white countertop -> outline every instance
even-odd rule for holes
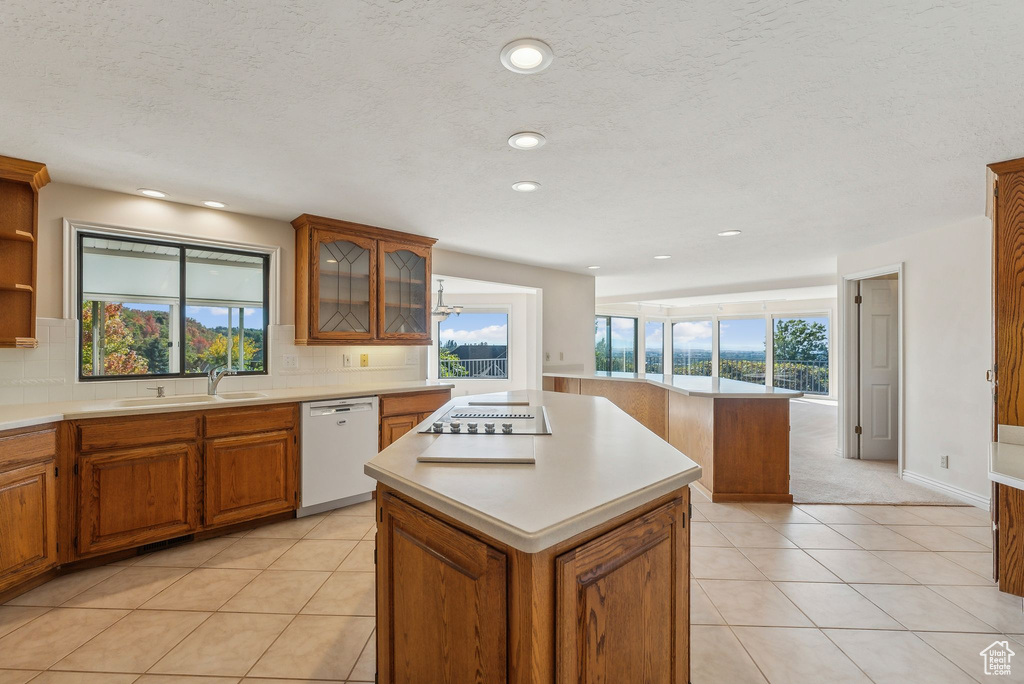
[[[803,393],[798,391],[772,387],[740,381],[715,377],[682,375],[669,375],[644,373],[598,372],[592,375],[580,374],[544,373],[544,377],[556,377],[586,379],[597,379],[633,382],[643,382],[691,396],[718,398],[759,398],[790,399],[802,397]]]
[[[1024,427],[998,425],[998,437],[1000,441],[991,443],[989,463],[989,480],[1019,489],[1024,490]]]
[[[7,405],[0,406],[0,430],[11,429],[67,420],[132,415],[155,414],[191,410],[205,410],[236,407],[399,393],[404,392],[454,388],[454,384],[435,381],[407,381],[403,382],[352,384],[267,390],[261,390],[253,392],[224,392],[213,401],[185,402],[181,396],[170,396],[153,402],[163,402],[142,406],[125,406],[121,402],[138,400],[134,399],[124,400],[112,399],[50,403]],[[262,396],[244,398],[231,398],[239,394],[257,394]]]
[[[476,439],[468,435],[438,435],[409,432],[366,464],[365,474],[471,527],[527,553],[536,553],[698,479],[702,473],[699,466],[604,398],[533,390],[455,398],[437,411],[435,416],[473,399],[499,400],[505,398],[546,406],[552,435],[511,435],[506,440],[534,440],[535,464],[493,464],[419,463],[416,458],[438,440]]]

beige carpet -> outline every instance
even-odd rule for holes
[[[805,503],[952,504],[964,505],[960,501],[898,478],[895,461],[875,461],[839,458],[835,454],[837,443],[837,407],[834,402],[791,400],[791,490],[797,503]]]

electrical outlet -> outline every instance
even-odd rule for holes
[[[360,367],[369,367],[369,353],[364,353],[360,355]]]
[[[282,356],[282,369],[297,369],[299,364],[297,355],[291,354],[286,354]]]
[[[559,352],[559,359],[560,361],[564,361],[564,352]]]
[[[549,352],[545,352],[544,357],[545,362],[550,362],[551,358],[551,354]]]
[[[947,469],[949,468],[949,455],[941,455],[940,458],[940,467]]]
[[[343,367],[351,367],[352,361],[351,354],[345,353],[342,356]]]

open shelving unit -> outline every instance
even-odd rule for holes
[[[50,181],[46,166],[41,163],[0,156],[0,348],[33,348],[39,345],[36,336],[36,309],[38,214],[38,191]]]

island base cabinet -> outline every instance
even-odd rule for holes
[[[996,492],[996,571],[1000,591],[1024,597],[1024,491],[997,482],[995,486]]]
[[[77,550],[82,555],[121,549],[187,534],[198,529],[197,510],[198,449],[196,443],[173,443],[162,445],[104,452],[79,456],[79,524]]]
[[[378,539],[378,639],[388,644],[378,661],[379,681],[404,684],[439,682],[492,684],[506,681],[506,556],[492,547],[389,495],[385,495]]]
[[[56,520],[56,494],[52,462],[31,465],[0,473],[0,592],[5,589],[55,566],[57,561]]]
[[[640,682],[686,684],[688,673],[688,571],[679,566],[686,545],[685,514],[681,501],[672,501],[557,558],[557,611],[558,633],[557,683],[564,684],[619,682]]]
[[[537,553],[526,553],[491,538],[383,485],[379,485],[377,548],[377,662],[379,683],[400,684],[420,683],[601,684],[686,684],[689,676],[689,489],[685,487]]]

